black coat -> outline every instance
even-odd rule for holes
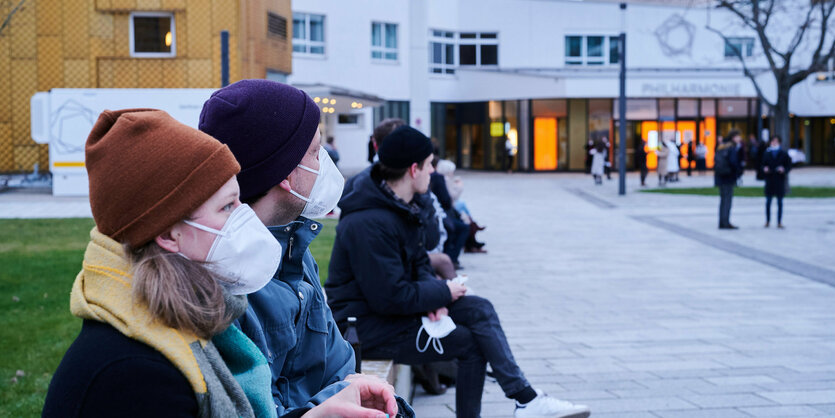
[[[336,322],[342,324],[351,316],[358,317],[357,330],[363,346],[371,348],[390,341],[418,324],[421,315],[451,303],[451,295],[445,282],[436,278],[428,259],[424,229],[428,227],[437,228],[437,224],[424,221],[420,213],[413,213],[407,205],[394,199],[383,190],[375,165],[371,170],[362,172],[353,179],[350,190],[344,194],[339,204],[342,211],[329,267],[329,276],[325,284],[329,304]]]
[[[198,404],[194,392],[185,376],[166,358],[158,351],[143,343],[125,336],[108,324],[84,319],[81,332],[66,353],[51,381],[42,413],[42,417],[196,417],[198,412]]]
[[[731,173],[721,175],[715,172],[715,186],[734,184],[732,185],[736,185],[738,179],[743,173],[743,167],[739,159],[739,154],[734,143],[730,142],[721,144],[716,152],[718,159],[718,154],[722,153],[727,157],[731,171]]]
[[[782,149],[776,150],[768,150],[764,152],[761,164],[763,168],[768,167],[768,173],[763,173],[765,184],[765,189],[764,191],[767,196],[779,196],[781,197],[785,195],[786,175],[791,168],[791,161],[787,152]],[[778,173],[778,167],[783,167],[784,173]]]

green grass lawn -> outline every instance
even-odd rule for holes
[[[835,188],[831,187],[818,187],[792,186],[790,193],[785,198],[831,198],[835,197]],[[719,196],[719,189],[715,187],[705,187],[701,188],[670,188],[644,189],[640,192],[649,193],[677,194],[684,195],[692,195],[715,196]],[[764,197],[764,191],[763,187],[745,186],[747,187],[736,187],[734,193],[734,197]]]
[[[0,354],[0,417],[24,417],[39,416],[50,380],[64,353],[80,330],[81,321],[69,313],[69,296],[72,284],[81,266],[84,250],[89,240],[89,231],[94,225],[92,219],[41,220],[0,220],[0,313]],[[311,246],[311,250],[320,267],[322,282],[326,279],[331,249],[334,241],[336,220],[325,220],[323,230]],[[22,376],[15,376],[22,370]]]

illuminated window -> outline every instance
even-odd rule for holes
[[[324,55],[325,51],[324,26],[325,16],[305,13],[293,13],[293,52],[305,55]]]
[[[398,58],[397,43],[397,24],[387,23],[372,22],[371,27],[372,31],[371,38],[371,57],[375,60],[383,60],[396,61]]]
[[[133,12],[130,16],[130,55],[133,57],[146,57],[150,58],[171,57],[176,56],[176,37],[173,13],[139,12]]]

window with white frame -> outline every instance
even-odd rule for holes
[[[496,33],[483,33],[463,32],[459,34],[459,66],[493,66],[498,65],[498,41]]]
[[[498,66],[498,38],[497,33],[493,32],[480,33],[476,32],[464,32],[458,33],[445,31],[433,30],[430,37],[430,72],[441,74],[454,74],[456,66]]]
[[[131,57],[159,58],[172,57],[176,56],[176,34],[173,13],[147,12],[131,12],[129,21],[130,53]]]
[[[438,74],[454,74],[456,41],[454,32],[433,30],[430,37],[430,46],[429,50],[430,60],[430,72]]]
[[[378,60],[395,61],[398,59],[397,40],[397,24],[376,22],[372,22],[371,27],[371,59]]]
[[[600,35],[565,35],[565,64],[570,66],[581,65],[595,66],[596,65],[611,65],[619,63],[619,38],[616,36]]]
[[[725,41],[724,48],[724,57],[729,58],[737,58],[740,54],[744,57],[751,57],[753,54],[754,38],[750,37],[730,37]]]
[[[299,54],[324,55],[325,51],[324,26],[325,22],[325,16],[321,15],[293,12],[293,52]]]

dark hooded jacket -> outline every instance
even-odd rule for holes
[[[409,206],[395,199],[384,190],[375,165],[371,170],[364,171],[351,181],[351,187],[338,203],[342,211],[329,268],[329,276],[325,284],[329,304],[337,323],[344,327],[348,317],[358,317],[357,328],[363,347],[372,348],[398,337],[412,329],[426,313],[451,303],[451,295],[445,282],[436,278],[427,257],[424,229],[438,225],[423,220],[423,215],[412,211]]]

